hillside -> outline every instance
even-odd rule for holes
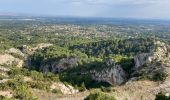
[[[170,50],[169,39],[167,39],[169,30],[165,28],[166,26],[155,25],[151,26],[143,24],[140,25],[132,23],[123,25],[119,24],[107,25],[109,24],[75,24],[71,23],[65,24],[52,22],[46,19],[42,21],[18,21],[14,20],[10,21],[0,21],[0,96],[0,100],[18,100],[74,100],[147,100],[154,100],[160,94],[168,98],[170,94],[169,86],[170,88]],[[152,32],[158,32],[153,34],[149,33],[148,28],[152,28]],[[161,32],[165,32],[165,36],[160,36]],[[147,29],[142,29],[141,25]],[[156,30],[158,26],[160,30]],[[149,36],[145,36],[147,32]]]
[[[140,98],[147,99],[154,99],[155,95],[160,91],[162,91],[166,93],[170,92],[168,89],[169,85],[169,76],[170,68],[169,70],[170,62],[169,63],[170,55],[170,48],[168,44],[158,41],[152,45],[156,45],[150,51],[143,53],[139,53],[129,59],[134,59],[131,68],[125,69],[125,65],[115,61],[111,58],[103,60],[96,59],[96,61],[90,60],[86,54],[80,53],[75,56],[76,52],[72,52],[68,50],[64,51],[60,48],[55,48],[55,50],[53,45],[39,44],[35,47],[30,47],[24,50],[14,49],[10,49],[1,55],[2,60],[0,61],[1,65],[1,82],[0,80],[1,88],[1,95],[6,96],[9,98],[17,96],[20,96],[19,92],[26,91],[26,94],[22,94],[24,97],[29,96],[25,98],[30,98],[31,95],[37,94],[38,97],[41,98],[40,94],[47,96],[45,91],[51,91],[50,98],[54,97],[63,100],[67,98],[73,98],[78,100],[79,97],[83,98],[88,95],[92,87],[95,88],[103,86],[109,87],[112,92],[107,93],[113,95],[120,100],[128,99],[135,100]],[[39,69],[29,66],[35,66],[35,62],[37,58],[34,57],[42,58],[37,61],[43,61],[43,63],[38,63]],[[43,55],[43,57],[49,57],[47,58],[43,58],[38,56],[34,56],[40,51]],[[49,55],[53,50],[58,52],[52,54],[51,56]],[[65,96],[68,94],[72,94],[74,97]],[[84,89],[87,89],[84,95]],[[31,54],[29,50],[33,50]],[[46,56],[42,53],[44,53],[49,56]],[[38,71],[33,71],[34,68]],[[78,89],[73,87],[78,86]],[[48,49],[52,51],[47,52]],[[127,59],[126,57],[121,59]],[[17,90],[21,88],[23,90]],[[55,92],[58,95],[54,95]],[[78,96],[79,94],[83,97]],[[110,86],[115,86],[111,88]],[[29,51],[28,53],[25,51]],[[67,55],[66,57],[65,52]],[[45,59],[46,61],[42,60]]]

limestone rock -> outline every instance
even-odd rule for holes
[[[24,45],[18,48],[20,49],[20,50],[26,54],[30,55],[34,53],[36,50],[41,49],[52,46],[54,44],[45,43],[41,43],[36,45],[30,46]]]
[[[66,85],[62,83],[54,83],[50,86],[51,90],[56,89],[62,90],[60,91],[64,94],[74,94],[80,92],[76,89],[73,89],[75,88],[70,85]]]
[[[166,68],[164,67],[170,67],[170,46],[162,42],[158,41],[156,42],[155,43],[156,47],[148,53],[143,53],[139,54],[134,57],[134,61],[135,65],[133,69],[135,71],[131,74],[132,78],[137,75],[137,77],[142,75],[142,76],[152,79],[156,76],[154,75],[162,75],[166,76]]]
[[[107,67],[107,66],[101,70],[99,71],[95,70],[91,71],[92,75],[92,78],[97,81],[102,82],[106,82],[112,85],[119,85],[125,82],[127,77],[126,73],[125,72],[120,65],[113,64],[115,63],[110,61],[110,59],[108,63],[107,61],[106,64],[112,64],[111,67]]]
[[[13,66],[22,67],[24,63],[24,61],[14,57],[12,55],[6,54],[0,54],[0,65],[6,65]]]
[[[150,61],[149,59],[150,53],[141,53],[143,54],[139,54],[134,57],[135,67],[135,69],[137,69],[146,63]]]
[[[45,73],[48,72],[56,73],[60,72],[69,68],[73,68],[73,67],[77,66],[78,58],[70,57],[66,58],[63,58],[59,60],[57,60],[51,63],[52,64],[47,64],[43,65],[40,67],[40,71],[45,72]]]
[[[156,47],[153,51],[152,49],[151,52],[147,53],[143,53],[139,54],[134,57],[135,67],[136,69],[147,63],[156,62],[161,62],[162,64],[169,65],[170,63],[170,46],[162,42],[158,41],[156,42],[155,43]]]
[[[11,53],[20,55],[21,56],[24,58],[25,56],[24,52],[23,54],[19,49],[13,48],[9,48],[11,49],[5,51],[10,54],[11,54]]]

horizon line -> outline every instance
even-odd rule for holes
[[[165,18],[151,17],[146,17],[144,18],[140,17],[142,18],[138,17],[110,17],[96,16],[77,16],[63,15],[57,15],[43,14],[36,14],[26,13],[22,13],[8,12],[0,12],[0,16],[4,16],[15,17],[47,17],[62,18],[86,18],[84,19],[88,18],[92,18],[103,19],[125,19],[140,20],[166,20],[170,21],[170,18]]]

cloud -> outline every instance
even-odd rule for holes
[[[69,0],[68,1],[73,2],[76,3],[74,2],[81,4],[85,4],[100,5],[126,5],[124,4],[128,5],[126,4],[133,5],[144,5],[159,4],[168,4],[166,3],[170,4],[170,1],[168,0]],[[66,2],[67,0],[65,0]]]

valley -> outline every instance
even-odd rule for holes
[[[156,98],[162,97],[170,98],[170,36],[169,31],[170,24],[168,21],[142,20],[108,19],[102,20],[90,18],[85,19],[65,18],[31,17],[32,20],[19,20],[16,18],[11,18],[11,20],[0,20],[0,96],[0,100],[77,100],[160,100]]]

